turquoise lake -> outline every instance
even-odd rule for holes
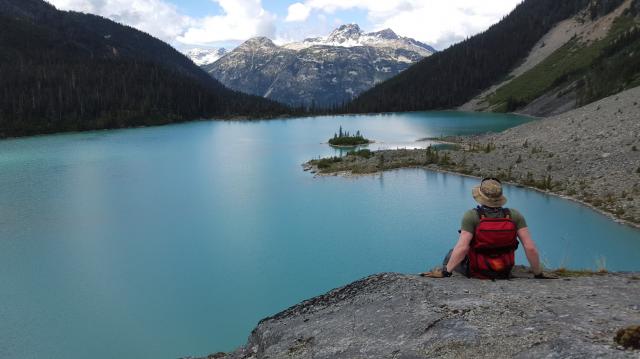
[[[231,350],[244,343],[258,321],[300,301],[376,272],[416,273],[441,262],[444,253],[455,244],[461,213],[475,205],[469,193],[478,180],[415,169],[400,170],[360,178],[316,177],[302,170],[301,164],[313,157],[336,154],[324,143],[342,125],[345,130],[360,131],[377,142],[370,148],[422,147],[421,138],[502,130],[530,119],[508,115],[434,112],[242,122],[206,121],[159,127],[44,136],[0,141],[0,358],[173,358]],[[604,259],[609,270],[640,270],[640,231],[618,224],[580,204],[509,185],[505,190],[510,205],[524,213],[546,265],[593,269]],[[518,262],[526,263],[521,249]]]

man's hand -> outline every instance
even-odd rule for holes
[[[445,272],[444,268],[442,267],[437,267],[428,272],[421,273],[420,276],[431,278],[443,278],[451,276],[451,273]]]
[[[555,274],[551,273],[540,272],[542,273],[534,275],[534,278],[537,279],[556,279],[560,278]]]

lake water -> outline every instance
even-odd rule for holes
[[[469,193],[478,180],[420,170],[402,170],[360,178],[315,178],[300,166],[309,158],[336,153],[323,143],[342,125],[347,131],[359,130],[377,142],[372,149],[425,146],[420,138],[501,130],[528,119],[506,115],[439,112],[343,117],[328,117],[252,122],[199,122],[161,127],[48,136],[0,141],[0,358],[172,358],[229,350],[243,344],[257,321],[302,300],[370,274],[385,271],[415,273],[439,263],[444,253],[455,243],[461,212],[475,205]],[[579,204],[523,189],[506,187],[510,205],[523,211],[547,265],[594,269],[598,260],[605,257],[608,270],[640,270],[640,232],[616,223]]]

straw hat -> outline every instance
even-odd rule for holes
[[[482,205],[489,207],[496,208],[502,207],[507,201],[506,197],[503,194],[501,182],[499,180],[492,178],[483,179],[479,186],[475,186],[472,190],[472,194],[475,201]]]

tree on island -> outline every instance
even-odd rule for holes
[[[338,133],[334,133],[334,136],[327,142],[332,146],[354,146],[363,145],[371,143],[371,141],[363,136],[359,130],[353,135],[348,131],[343,131],[342,125],[341,127],[340,125]]]

